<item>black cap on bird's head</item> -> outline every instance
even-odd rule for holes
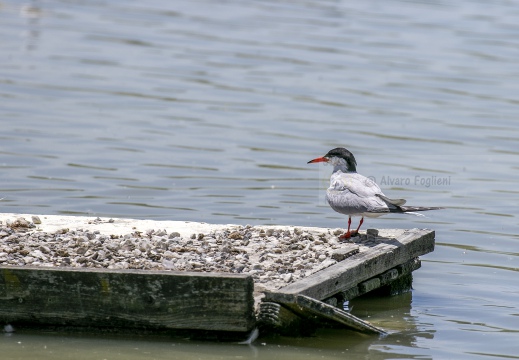
[[[335,164],[337,162],[332,159],[334,158],[339,159],[343,159],[346,163],[348,171],[356,172],[356,166],[357,164],[354,155],[348,150],[344,148],[339,147],[331,150],[325,155],[322,157],[311,160],[307,163],[326,162],[331,162]]]

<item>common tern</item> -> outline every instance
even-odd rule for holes
[[[406,199],[391,199],[385,196],[378,185],[371,179],[358,173],[356,168],[357,164],[355,158],[351,152],[344,148],[339,147],[331,150],[324,156],[309,161],[308,163],[313,163],[324,162],[329,163],[334,166],[330,181],[330,185],[326,193],[326,200],[332,209],[339,213],[348,215],[348,227],[347,232],[340,236],[340,239],[348,239],[352,236],[357,235],[360,228],[363,223],[364,216],[369,217],[376,217],[390,213],[411,213],[415,212],[442,209],[441,207],[430,207],[402,206],[406,203]],[[361,216],[361,219],[356,230],[350,230],[351,220],[351,216]]]

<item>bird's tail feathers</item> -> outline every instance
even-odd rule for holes
[[[390,212],[397,212],[410,214],[419,216],[423,216],[422,214],[418,214],[415,212],[427,211],[432,210],[436,210],[445,209],[442,207],[429,207],[409,206],[398,206],[397,209],[391,209]]]
[[[410,211],[408,212],[404,212],[404,214],[408,215],[412,215],[420,217],[425,217],[427,216],[418,212],[414,212]]]

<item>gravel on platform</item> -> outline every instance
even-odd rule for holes
[[[238,273],[252,275],[256,284],[265,284],[265,288],[277,289],[336,263],[340,258],[341,251],[353,244],[346,242],[340,242],[337,237],[344,231],[340,229],[307,232],[297,227],[290,230],[258,226],[231,226],[222,230],[205,233],[195,233],[188,237],[183,237],[177,232],[168,233],[164,230],[152,229],[142,232],[137,231],[121,236],[100,233],[98,230],[66,229],[51,233],[37,231],[35,224],[42,222],[35,216],[30,221],[20,217],[13,221],[0,222],[0,265],[62,267],[86,267],[91,268],[159,270]]]

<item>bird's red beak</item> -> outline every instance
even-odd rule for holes
[[[313,163],[324,162],[328,162],[329,160],[328,158],[324,157],[320,157],[309,161],[308,163]]]

